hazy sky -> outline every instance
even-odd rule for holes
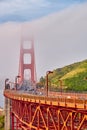
[[[47,0],[1,0],[0,3],[0,56],[0,78],[5,77],[16,78],[14,77],[18,74],[19,62],[19,54],[21,37],[21,33],[29,38],[32,34],[33,35],[35,43],[35,51],[36,65],[37,77],[40,78],[40,76],[44,76],[48,70],[53,70],[57,68],[62,67],[66,65],[86,59],[87,55],[87,4],[86,0],[83,1],[79,0]]]

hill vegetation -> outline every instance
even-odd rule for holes
[[[4,130],[4,115],[0,115],[0,130]]]
[[[87,91],[87,60],[85,60],[80,62],[79,62],[71,64],[72,65],[68,65],[62,68],[58,68],[52,71],[54,72],[51,74],[49,74],[48,79],[49,79],[48,83],[49,85],[49,89],[52,90],[56,91],[61,89],[61,86],[63,90],[66,91],[78,91],[82,92],[83,91]],[[46,77],[42,77],[41,76],[40,81],[38,84],[39,87],[42,87],[46,85]]]

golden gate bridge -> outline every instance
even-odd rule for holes
[[[14,86],[14,88],[8,87],[5,81],[5,88],[4,92],[5,100],[5,110],[6,108],[5,117],[5,130],[10,130],[8,129],[15,130],[87,130],[87,94],[83,94],[63,93],[63,91],[61,96],[61,93],[53,92],[49,92],[48,89],[48,74],[52,72],[50,71],[48,71],[47,76],[46,93],[42,95],[33,93],[26,93],[23,91],[21,91],[21,88],[26,86],[22,83],[29,81],[28,83],[27,90],[30,86],[34,88],[29,88],[35,90],[36,78],[35,58],[34,49],[34,43],[33,39],[22,39],[21,43],[20,52],[19,69],[18,76],[16,76]],[[31,58],[30,63],[24,63],[24,55],[30,55]],[[25,48],[24,46],[24,42],[27,41],[31,42],[31,43],[30,47]],[[28,71],[28,75],[27,80],[25,79],[26,75],[25,72]],[[85,97],[83,98],[78,98],[80,97]],[[69,98],[67,98],[67,94]],[[19,88],[20,85],[20,90]],[[19,87],[18,85],[19,83]]]

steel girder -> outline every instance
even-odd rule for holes
[[[11,112],[12,118],[12,130],[83,130],[87,129],[87,111],[75,108],[71,108],[56,106],[44,104],[28,102],[26,101],[12,100],[12,108]]]

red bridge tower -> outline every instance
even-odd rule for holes
[[[34,41],[31,39],[22,39],[21,44],[20,51],[20,55],[19,68],[20,82],[24,81],[24,79],[25,81],[27,77],[27,80],[30,80],[30,82],[35,83],[36,81],[36,72],[35,63],[34,48]]]

